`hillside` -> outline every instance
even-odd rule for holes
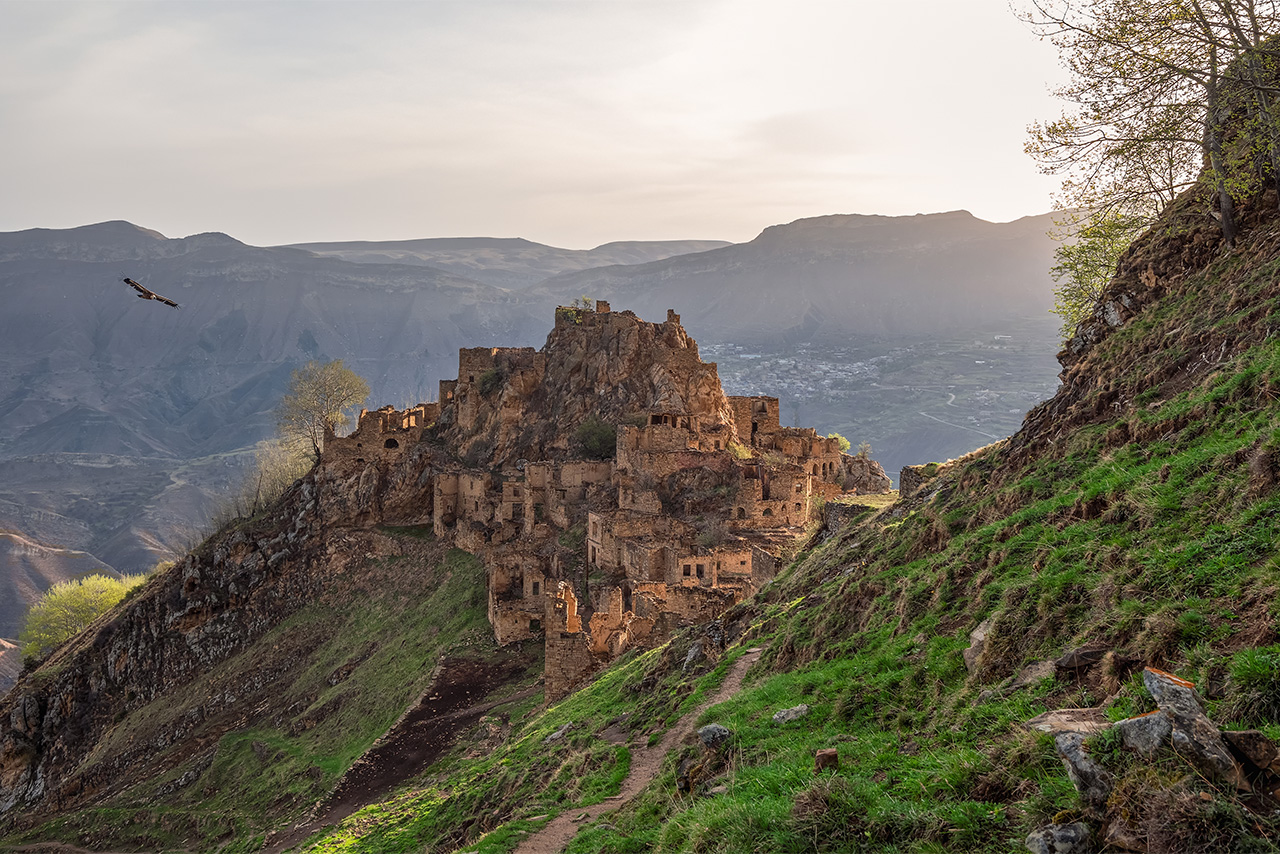
[[[568,250],[537,243],[520,238],[431,238],[399,241],[354,241],[293,244],[294,248],[357,263],[385,263],[425,265],[501,288],[521,290],[558,274],[605,266],[641,264],[674,256],[704,251],[729,245],[726,241],[695,240],[610,242],[589,250]]]
[[[529,290],[530,294],[547,294],[563,302],[582,293],[631,307],[645,317],[672,305],[681,305],[690,327],[707,341],[745,343],[768,341],[810,342],[860,336],[919,336],[980,326],[997,318],[1043,315],[1053,306],[1048,271],[1056,244],[1050,237],[1054,215],[1041,215],[1001,224],[982,221],[963,210],[946,213],[910,216],[839,215],[810,218],[768,228],[750,242],[647,263],[560,274]]]

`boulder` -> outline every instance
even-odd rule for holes
[[[776,712],[773,716],[773,721],[779,724],[783,724],[802,719],[808,715],[810,708],[807,704],[801,704],[797,706]]]
[[[1172,726],[1170,741],[1175,750],[1211,778],[1229,782],[1241,791],[1252,791],[1240,766],[1227,747],[1218,729],[1206,716],[1193,684],[1174,675],[1154,668],[1145,668],[1143,676],[1144,684],[1160,708],[1168,717]]]
[[[1119,732],[1125,746],[1137,752],[1145,759],[1150,760],[1170,736],[1173,727],[1168,717],[1163,711],[1158,710],[1153,712],[1120,721],[1114,725]]]
[[[840,766],[839,761],[838,750],[834,748],[820,749],[815,753],[814,774],[818,773],[825,769],[838,770]]]
[[[682,672],[686,673],[706,658],[702,642],[699,640],[692,644],[685,657],[682,667]]]
[[[730,730],[718,724],[710,724],[697,729],[697,735],[706,749],[711,750],[718,750],[729,742],[733,735]]]
[[[1070,778],[1080,795],[1084,805],[1086,815],[1093,818],[1101,818],[1105,815],[1106,807],[1113,785],[1113,777],[1090,757],[1083,743],[1085,736],[1078,732],[1064,732],[1055,736],[1055,745]]]
[[[567,723],[559,728],[555,731],[544,738],[542,744],[547,745],[562,740],[565,736],[573,727],[573,723]]]
[[[1025,840],[1025,846],[1033,854],[1085,854],[1090,851],[1090,827],[1080,821],[1068,824],[1051,824],[1033,831]]]

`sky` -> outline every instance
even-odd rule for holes
[[[618,240],[705,239],[748,241],[768,225],[839,212],[898,215],[965,209],[992,222],[1047,212],[1057,183],[1022,152],[1027,124],[1062,112],[1050,90],[1064,81],[1054,49],[1017,20],[1007,0],[436,0],[151,2],[0,0],[0,231],[68,227],[121,218],[173,237],[218,230],[251,244],[464,236],[520,237],[572,249]]]

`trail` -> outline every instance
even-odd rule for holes
[[[621,788],[620,793],[592,806],[568,810],[555,818],[544,827],[521,842],[513,854],[557,854],[563,850],[575,835],[579,824],[591,821],[626,804],[643,790],[656,776],[667,754],[693,732],[694,722],[707,709],[732,697],[740,690],[745,673],[763,652],[759,647],[750,650],[736,662],[715,694],[698,707],[682,716],[655,747],[640,747],[633,749],[629,773]]]

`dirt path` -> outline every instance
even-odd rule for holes
[[[577,832],[579,825],[591,821],[608,812],[616,810],[640,793],[656,776],[667,754],[694,732],[694,722],[707,709],[732,697],[740,690],[746,671],[760,657],[762,650],[755,647],[738,659],[715,694],[698,707],[682,716],[655,747],[640,747],[632,749],[630,769],[618,795],[591,806],[568,810],[555,818],[539,831],[528,837],[516,848],[514,854],[557,854],[564,849]]]

